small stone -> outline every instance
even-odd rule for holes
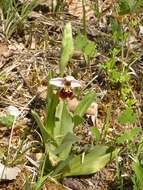
[[[14,106],[11,105],[7,107],[7,110],[8,114],[9,114],[15,117],[16,118],[19,116],[20,112],[21,111],[17,110],[19,109]]]

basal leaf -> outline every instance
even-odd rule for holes
[[[70,132],[71,133],[73,133],[73,129],[74,123],[73,125],[72,117],[70,113],[67,108],[67,106],[65,102],[66,101],[61,100],[58,105],[56,111],[55,116],[56,118],[54,132],[54,137],[58,144],[60,144],[64,138],[66,134]]]
[[[71,150],[72,144],[78,141],[78,139],[75,135],[71,133],[67,133],[59,147],[56,149],[55,153],[60,155],[58,156],[63,160],[64,160],[68,157]]]
[[[54,167],[54,166],[57,166],[59,162],[62,160],[52,150],[50,150],[50,148],[48,149],[48,148],[45,149],[47,150],[50,162],[50,160],[51,164]],[[50,146],[49,146],[50,147]],[[53,149],[53,148],[52,149]]]
[[[98,171],[104,167],[105,167],[106,164],[113,159],[118,152],[118,150],[109,150],[109,148],[105,146],[102,145],[95,147],[93,150],[85,155],[83,163],[81,160],[81,155],[76,156],[72,159],[69,162],[69,170],[63,172],[64,174],[62,175],[66,176],[70,176],[87,175],[92,174]]]

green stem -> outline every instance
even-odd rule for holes
[[[82,0],[82,4],[83,12],[83,25],[84,31],[84,35],[88,34],[87,33],[86,20],[86,15],[85,4],[85,0]]]

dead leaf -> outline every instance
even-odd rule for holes
[[[3,180],[11,180],[16,179],[16,177],[21,170],[19,167],[8,167],[0,163],[0,181]]]
[[[13,52],[15,53],[13,54],[18,54],[24,51],[25,49],[25,47],[23,43],[13,42],[15,43],[11,43],[9,46],[10,51]]]
[[[30,20],[34,20],[38,19],[42,17],[42,14],[35,11],[32,11],[28,16],[28,17]]]
[[[31,45],[31,49],[34,49],[32,50],[36,49],[36,38],[35,40],[34,36],[32,36]]]
[[[102,1],[101,6],[101,10],[102,14],[105,13],[103,14],[107,14],[107,12],[108,12],[112,9],[115,4],[115,0],[104,0],[106,1]]]
[[[0,57],[5,57],[5,58],[10,56],[11,54],[10,50],[9,49],[8,44],[4,43],[5,42],[0,42]]]
[[[143,36],[143,26],[140,25],[139,28],[139,35],[142,36]]]
[[[68,188],[64,189],[66,188],[62,187],[64,186],[59,183],[50,182],[46,182],[45,185],[46,189],[49,190],[65,190]]]
[[[45,99],[46,99],[47,95],[47,86],[44,86],[42,85],[37,88],[37,93],[40,98]]]
[[[82,0],[66,0],[66,2],[68,6],[68,10],[69,14],[70,14],[79,18],[80,19],[84,18],[83,17],[83,9]],[[87,2],[85,5],[86,19],[88,20],[92,17],[94,17],[94,11],[92,9],[90,2]]]

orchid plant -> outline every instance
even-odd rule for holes
[[[72,151],[72,147],[74,143],[80,140],[74,133],[74,127],[82,123],[84,114],[94,100],[96,95],[97,94],[93,91],[88,92],[84,97],[78,104],[73,113],[70,112],[68,107],[67,100],[74,98],[73,89],[82,87],[81,82],[72,76],[70,76],[53,78],[53,75],[50,71],[49,76],[48,92],[47,99],[47,109],[46,116],[44,122],[41,121],[39,115],[33,111],[32,113],[41,131],[45,152],[43,155],[42,166],[43,176],[46,174],[53,176],[59,177],[79,175],[85,175],[94,173],[99,170],[103,167],[116,155],[118,151],[104,145],[99,145],[92,147],[90,151],[83,153],[85,154],[74,155]],[[72,36],[72,32],[71,34],[64,32],[64,40],[67,39],[66,43],[69,48],[68,42],[71,44]],[[60,63],[61,72],[61,76],[63,76],[63,70],[67,64],[62,53],[62,61]],[[71,27],[71,25],[67,23],[65,31],[71,31],[71,28],[67,30],[67,27]],[[66,57],[70,58],[71,55],[67,55],[68,52],[66,50]],[[64,48],[68,48],[65,46],[63,46],[63,52],[65,51]],[[56,86],[56,92],[54,91]]]

